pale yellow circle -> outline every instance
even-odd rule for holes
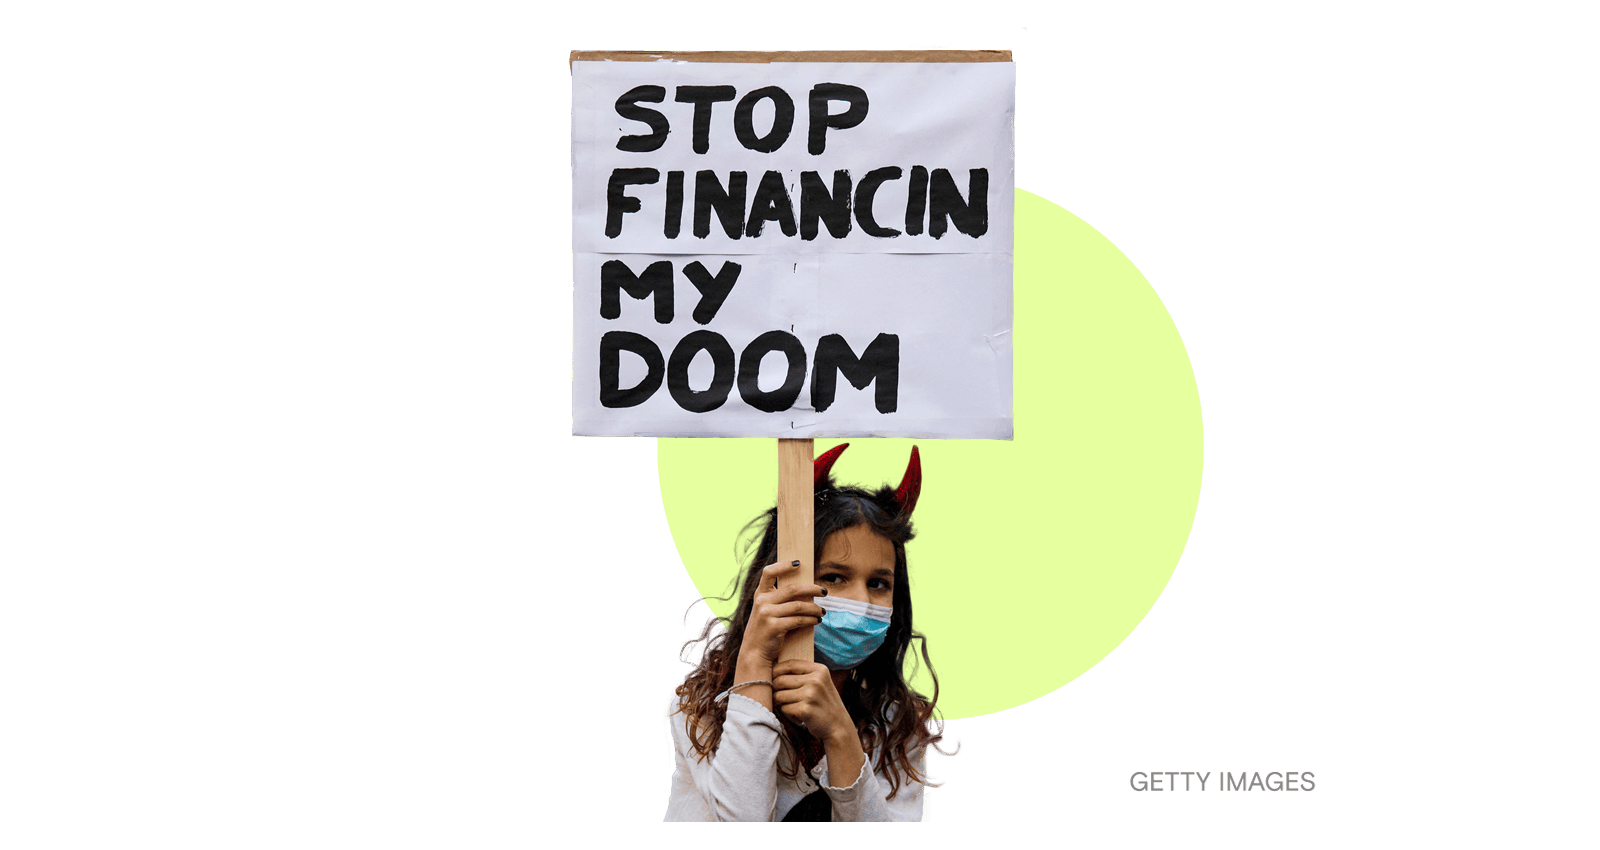
[[[1014,294],[1014,441],[919,440],[925,477],[908,554],[916,629],[926,635],[940,685],[939,710],[948,718],[975,716],[1019,705],[1060,687],[1106,657],[1140,622],[1164,588],[1184,548],[1197,507],[1202,465],[1201,415],[1194,375],[1178,332],[1156,293],[1124,254],[1082,220],[1041,197],[1017,191]],[[735,534],[776,500],[775,440],[660,439],[658,457],[663,502],[677,548],[700,594],[726,595],[743,562],[735,556]],[[899,481],[912,441],[855,439],[834,470],[840,481],[872,486]],[[926,670],[917,670],[910,682],[925,695],[933,691]],[[726,616],[734,603],[711,600],[713,611]],[[835,444],[818,440],[819,453]]]

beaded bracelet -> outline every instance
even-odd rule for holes
[[[736,684],[716,696],[713,701],[716,702],[724,700],[735,690],[748,686],[762,684],[772,687],[772,683],[768,680],[752,680]]]

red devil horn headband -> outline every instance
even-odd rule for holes
[[[917,447],[913,446],[906,471],[900,484],[895,493],[895,500],[899,506],[902,514],[908,516],[912,513],[919,497],[922,480],[922,476],[919,453]]]
[[[850,443],[845,443],[836,446],[814,460],[814,484],[819,484],[826,479],[833,465]]]
[[[913,446],[906,471],[901,482],[894,495],[895,501],[902,515],[909,516],[914,509],[919,498],[922,480],[922,473],[918,448]],[[819,484],[827,478],[834,464],[849,444],[845,443],[836,446],[814,460],[814,484]]]

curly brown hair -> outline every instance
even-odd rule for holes
[[[905,545],[914,535],[908,516],[902,515],[892,489],[886,486],[873,493],[854,487],[836,487],[831,476],[816,485],[814,553],[819,556],[829,535],[864,524],[893,544],[895,558],[891,622],[883,645],[856,668],[840,690],[840,697],[854,719],[864,752],[878,751],[876,767],[889,781],[891,799],[906,780],[930,785],[912,764],[911,754],[919,747],[932,746],[942,739],[943,724],[934,711],[940,689],[924,636],[912,630],[912,606]],[[751,522],[747,529],[759,527],[759,543],[743,574],[739,602],[732,616],[709,620],[699,638],[684,645],[706,642],[702,659],[676,691],[690,741],[699,759],[706,760],[718,749],[728,704],[715,697],[732,686],[743,636],[764,566],[776,561],[777,511],[773,508]],[[779,771],[788,779],[797,776],[797,765],[812,766],[821,756],[821,744],[781,714]],[[903,673],[906,654],[915,640],[933,683],[933,695],[930,699],[909,688]],[[713,635],[719,622],[726,630]]]

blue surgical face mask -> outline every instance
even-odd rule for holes
[[[817,658],[831,670],[851,669],[859,665],[883,644],[891,621],[892,608],[835,597],[818,597],[813,600],[825,610],[825,616],[815,629],[814,636]]]

